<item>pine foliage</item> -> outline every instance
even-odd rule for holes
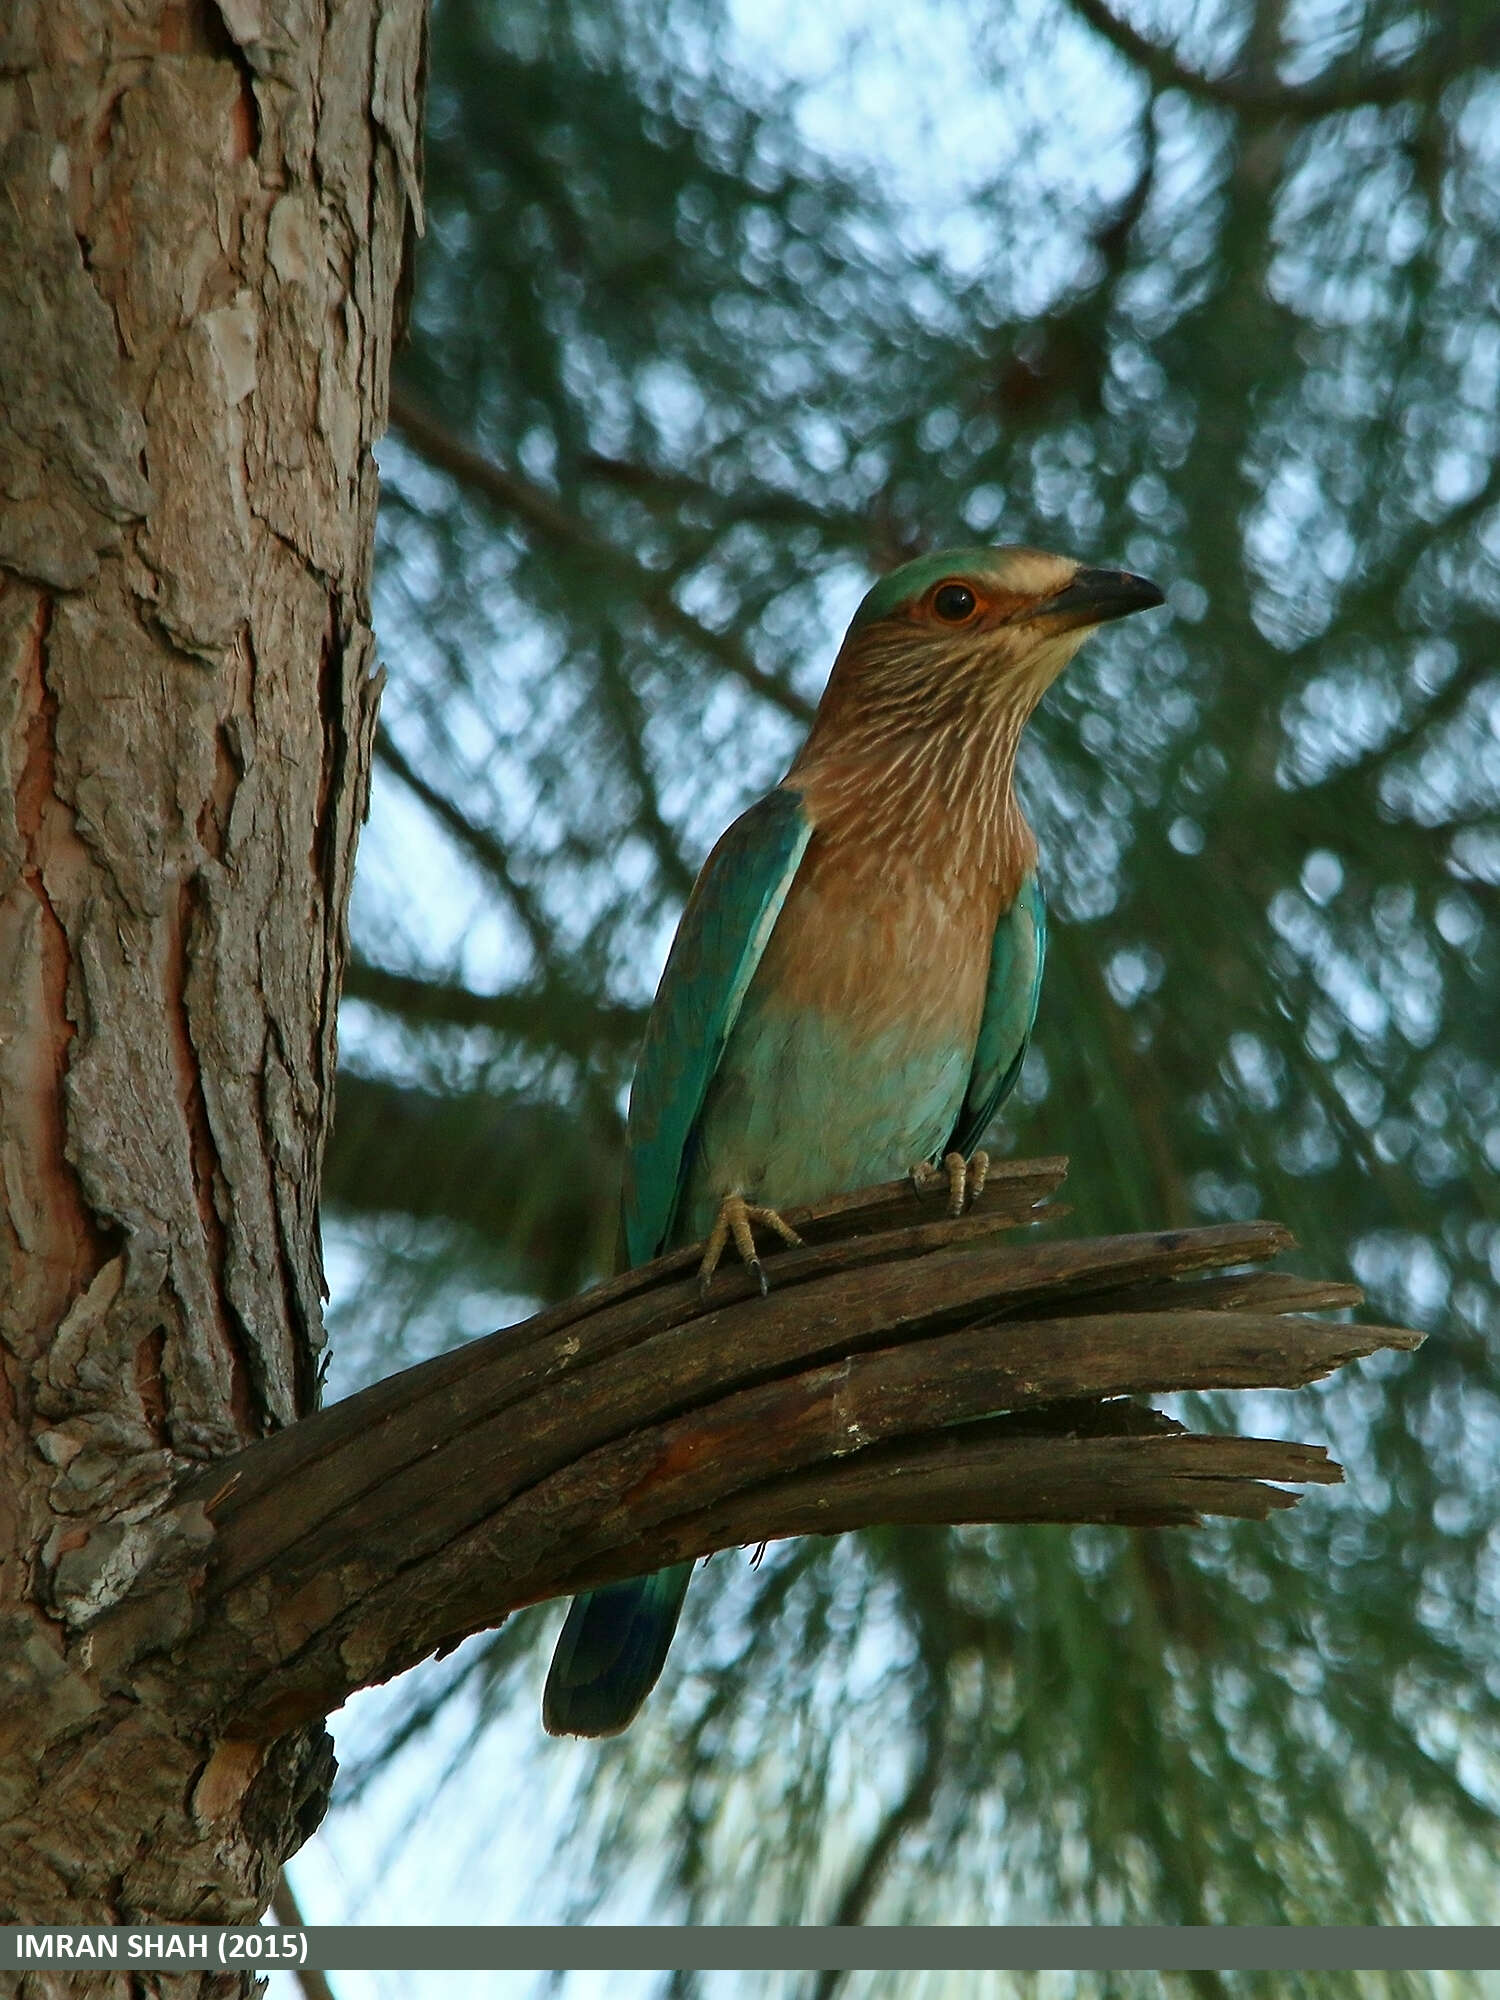
[[[1500,1232],[1500,686],[1492,640],[1500,599],[1500,41],[1486,0],[1419,12],[1390,0],[1228,0],[1213,9],[1068,0],[932,9],[982,131],[962,198],[936,227],[868,164],[823,156],[793,93],[749,81],[716,0],[436,0],[427,149],[428,225],[386,457],[378,620],[391,675],[356,923],[330,1195],[337,1244],[359,1255],[344,1380],[384,1362],[352,1329],[382,1294],[391,1337],[424,1340],[439,1295],[559,1296],[608,1265],[623,1083],[676,912],[711,838],[785,764],[851,606],[873,572],[923,547],[976,538],[1032,542],[1143,570],[1170,589],[1170,616],[1119,626],[1087,647],[1033,725],[1023,775],[1057,921],[1034,1053],[997,1143],[1072,1156],[1073,1228],[1107,1230],[1274,1215],[1294,1226],[1313,1270],[1357,1278],[1378,1317],[1434,1330],[1421,1354],[1373,1362],[1301,1400],[1294,1434],[1327,1440],[1351,1482],[1274,1521],[1193,1532],[917,1530],[776,1548],[755,1571],[721,1558],[696,1586],[665,1683],[640,1726],[596,1761],[553,1870],[589,1899],[628,1882],[631,1913],[725,1921],[1443,1922],[1492,1909],[1500,1665],[1495,1643]],[[534,1615],[468,1656],[461,1676],[476,1726],[534,1703],[553,1619]],[[412,1690],[408,1741],[432,1721],[433,1686]]]

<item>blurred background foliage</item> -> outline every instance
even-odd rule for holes
[[[390,671],[343,1020],[344,1066],[328,1180],[337,1392],[585,1283],[606,1265],[632,1050],[685,892],[713,837],[785,767],[857,597],[882,567],[952,540],[1021,540],[1143,570],[1169,589],[1169,613],[1112,629],[1089,645],[1031,726],[1022,772],[1056,921],[1036,1045],[997,1144],[1071,1156],[1072,1229],[1117,1229],[1265,1214],[1291,1222],[1310,1270],[1363,1282],[1374,1316],[1431,1328],[1429,1344],[1298,1398],[1243,1399],[1218,1417],[1330,1443],[1350,1482],[1269,1523],[1177,1531],[890,1532],[716,1560],[698,1580],[662,1687],[629,1736],[601,1748],[546,1743],[534,1718],[555,1607],[529,1614],[402,1685],[361,1737],[338,1817],[401,1766],[492,1854],[525,1798],[551,1830],[472,1886],[471,1914],[774,1921],[1442,1922],[1493,1916],[1500,1779],[1500,1404],[1492,1380],[1500,1327],[1500,674],[1493,641],[1500,598],[1500,25],[1491,0],[929,0],[895,14],[850,0],[812,21],[779,0],[434,0],[425,241],[384,460],[377,621]]]

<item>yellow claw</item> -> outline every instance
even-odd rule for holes
[[[740,1193],[731,1193],[722,1200],[697,1274],[700,1298],[706,1294],[725,1247],[731,1239],[742,1261],[754,1276],[762,1297],[768,1293],[768,1284],[755,1245],[752,1225],[758,1223],[770,1228],[789,1246],[798,1246],[803,1241],[774,1208],[748,1203]]]
[[[911,1169],[910,1178],[917,1191],[921,1193],[941,1179],[948,1187],[948,1214],[956,1219],[974,1205],[986,1182],[991,1160],[987,1152],[978,1150],[966,1160],[957,1150],[947,1153],[938,1167],[924,1160]]]

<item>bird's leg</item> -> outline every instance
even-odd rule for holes
[[[700,1297],[705,1295],[727,1243],[732,1240],[741,1259],[751,1272],[763,1297],[768,1293],[768,1284],[756,1250],[751,1224],[759,1223],[772,1229],[789,1246],[799,1246],[802,1240],[772,1207],[749,1204],[739,1192],[733,1192],[723,1198],[707,1242],[698,1275]]]
[[[924,1192],[939,1180],[945,1181],[949,1193],[948,1210],[951,1217],[959,1217],[975,1202],[985,1185],[990,1165],[989,1153],[979,1149],[966,1160],[960,1152],[952,1151],[945,1155],[940,1166],[924,1161],[910,1169],[910,1180],[918,1193]]]

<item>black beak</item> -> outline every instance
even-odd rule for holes
[[[1164,594],[1153,582],[1131,572],[1101,568],[1080,568],[1068,585],[1035,607],[1033,618],[1060,621],[1059,629],[1068,630],[1112,620],[1164,604]]]

